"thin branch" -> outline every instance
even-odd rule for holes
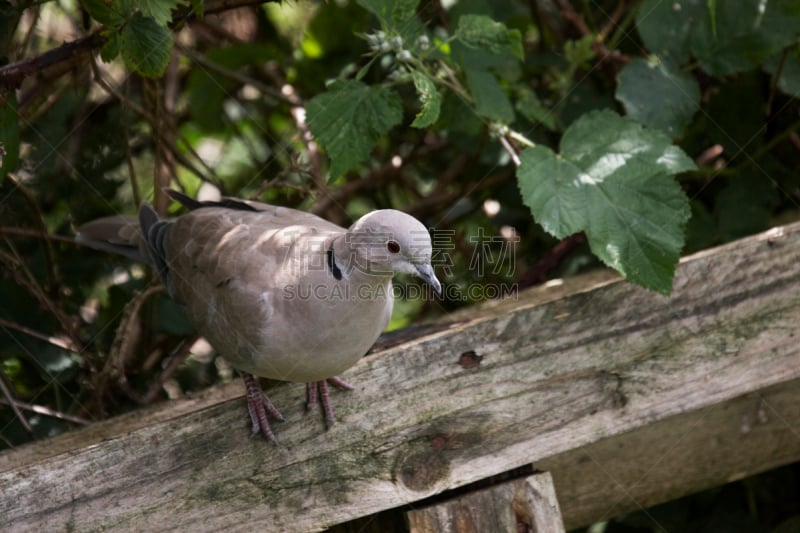
[[[72,415],[48,408],[48,407],[19,401],[15,400],[13,403],[6,399],[0,399],[0,404],[8,405],[13,407],[14,404],[21,409],[46,416],[63,420],[80,425],[88,425],[92,423],[92,421],[78,416]]]
[[[159,122],[155,116],[138,104],[121,93],[104,79],[95,61],[90,61],[97,82],[107,93],[118,100],[123,107],[127,107],[131,110],[144,118],[151,126],[153,135],[158,141],[169,147],[171,153],[177,162],[192,172],[202,180],[213,184],[221,188],[221,182],[217,179],[213,171],[191,147],[189,142],[181,135],[180,139],[190,153],[195,156],[200,163],[212,176],[206,175],[202,172],[173,144],[161,134],[161,130],[157,127]]]
[[[49,233],[44,222],[44,216],[34,195],[13,173],[9,173],[8,178],[11,182],[23,196],[35,215],[34,219],[44,237],[45,251],[50,278],[55,286],[60,287],[61,281],[57,266],[55,255]]]
[[[769,93],[765,109],[765,113],[767,116],[771,115],[772,108],[774,99],[777,92],[777,86],[782,74],[790,51],[790,47],[786,47],[783,51],[776,69],[770,81]]]
[[[547,280],[548,274],[562,264],[565,258],[577,248],[586,242],[586,235],[583,233],[576,233],[565,238],[544,253],[541,259],[537,262],[526,272],[518,279],[517,286],[519,290],[541,283]]]
[[[125,156],[129,179],[131,185],[134,202],[136,206],[140,206],[142,201],[140,189],[133,158],[130,140],[131,139],[130,108],[123,105],[121,110],[122,114],[122,119],[123,133],[125,138],[128,142],[125,143]],[[126,91],[125,98],[130,101],[129,93],[130,84],[126,81],[124,86]],[[92,61],[94,75],[97,76],[98,72],[96,62]]]
[[[627,7],[626,2],[622,0],[616,6],[608,21],[598,34],[599,41],[605,42],[611,32],[619,23]]]
[[[199,336],[194,336],[183,341],[174,353],[168,358],[163,371],[158,376],[141,399],[145,405],[153,403],[157,398],[163,388],[165,383],[170,379],[189,355],[192,346]]]
[[[516,150],[512,145],[510,141],[504,135],[500,135],[498,138],[504,149],[508,154],[516,167],[519,167],[521,163],[519,156]]]
[[[296,99],[284,94],[280,91],[250,76],[239,71],[228,68],[209,59],[205,56],[187,47],[176,44],[175,47],[180,53],[199,65],[211,71],[222,75],[238,82],[244,85],[250,85],[260,92],[269,96],[276,100],[288,103],[292,105],[298,105],[301,103]]]
[[[19,331],[27,335],[38,339],[62,349],[78,352],[81,350],[75,346],[75,345],[62,339],[41,333],[26,326],[0,318],[0,326]]]
[[[32,58],[9,64],[0,68],[0,86],[17,89],[27,77],[38,74],[51,67],[58,66],[67,66],[66,70],[88,60],[93,52],[103,46],[107,39],[97,31],[86,37],[64,44],[59,47]]]
[[[11,408],[27,432],[32,436],[34,436],[33,430],[21,412],[18,407],[18,402],[13,397],[5,382],[7,378],[1,367],[0,368],[0,390],[5,398],[7,403]]]
[[[0,67],[0,87],[17,88],[28,77],[39,74],[50,67],[59,66],[61,71],[65,72],[88,60],[98,50],[106,43],[107,38],[102,35],[100,29],[87,36],[65,44],[34,57],[26,59]],[[206,15],[215,14],[238,8],[279,1],[277,0],[211,0],[205,3],[204,10]],[[189,20],[196,18],[196,14],[191,7],[186,7],[177,11],[170,25],[174,29]]]
[[[30,228],[18,227],[9,227],[0,225],[0,234],[28,237],[64,242],[72,244],[75,244],[75,238],[72,236],[66,236],[54,234],[51,234],[47,232]]]
[[[487,189],[515,178],[515,170],[505,170],[484,179],[476,183],[467,183],[461,188],[451,191],[447,191],[438,195],[429,195],[410,206],[405,210],[410,214],[418,218],[426,218],[422,215],[432,209],[439,209],[444,206],[449,206],[461,198],[467,197],[478,191]]]
[[[13,253],[13,255],[0,250],[0,267],[4,267],[19,286],[27,290],[30,295],[38,302],[42,308],[52,314],[56,319],[65,333],[69,336],[73,345],[78,345],[82,344],[76,330],[74,321],[69,318],[54,302],[49,299],[35,277],[26,265],[10,242],[6,239],[6,243]]]
[[[611,26],[606,26],[592,43],[592,47],[601,63],[608,60],[613,60],[625,63],[632,61],[630,57],[621,53],[617,50],[609,50],[603,41]],[[558,6],[564,19],[568,21],[584,36],[595,34],[587,24],[582,14],[577,12],[568,0],[555,0]],[[623,13],[616,10],[609,24],[615,23],[616,19]]]

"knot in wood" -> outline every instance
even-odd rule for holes
[[[412,454],[405,459],[400,466],[399,471],[399,479],[406,488],[417,492],[421,492],[429,490],[438,482],[444,479],[449,475],[450,469],[449,464],[442,454],[434,451],[425,451]]]
[[[470,350],[461,354],[459,358],[458,363],[462,368],[466,369],[470,369],[479,366],[483,358],[483,356],[478,355],[474,350]]]

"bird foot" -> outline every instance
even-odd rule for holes
[[[327,428],[330,428],[334,422],[334,414],[329,392],[329,384],[345,391],[353,390],[354,387],[337,376],[334,376],[325,380],[308,383],[307,386],[308,397],[307,402],[307,409],[310,410],[320,402],[324,414]]]
[[[242,372],[242,377],[246,387],[247,393],[247,404],[248,410],[252,423],[252,434],[261,433],[272,442],[277,444],[277,440],[269,424],[268,416],[279,421],[285,421],[282,415],[272,403],[258,384],[255,377],[251,374]]]

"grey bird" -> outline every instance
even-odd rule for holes
[[[253,432],[277,442],[268,418],[284,419],[261,389],[254,376],[308,384],[308,405],[321,403],[328,426],[333,422],[333,410],[329,396],[329,383],[344,389],[353,388],[338,377],[369,350],[390,321],[393,305],[392,277],[396,272],[417,275],[441,295],[441,285],[431,265],[432,249],[430,235],[424,225],[408,214],[390,209],[371,211],[346,229],[311,214],[289,208],[230,198],[214,202],[200,202],[174,190],[166,190],[169,196],[191,210],[175,219],[160,219],[152,206],[143,202],[137,218],[118,216],[91,221],[78,229],[77,242],[93,248],[116,253],[151,264],[174,300],[183,305],[193,326],[243,375]]]

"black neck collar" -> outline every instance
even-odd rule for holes
[[[342,280],[342,273],[337,264],[336,264],[333,247],[333,243],[332,241],[327,253],[327,264],[333,275],[336,280]]]

